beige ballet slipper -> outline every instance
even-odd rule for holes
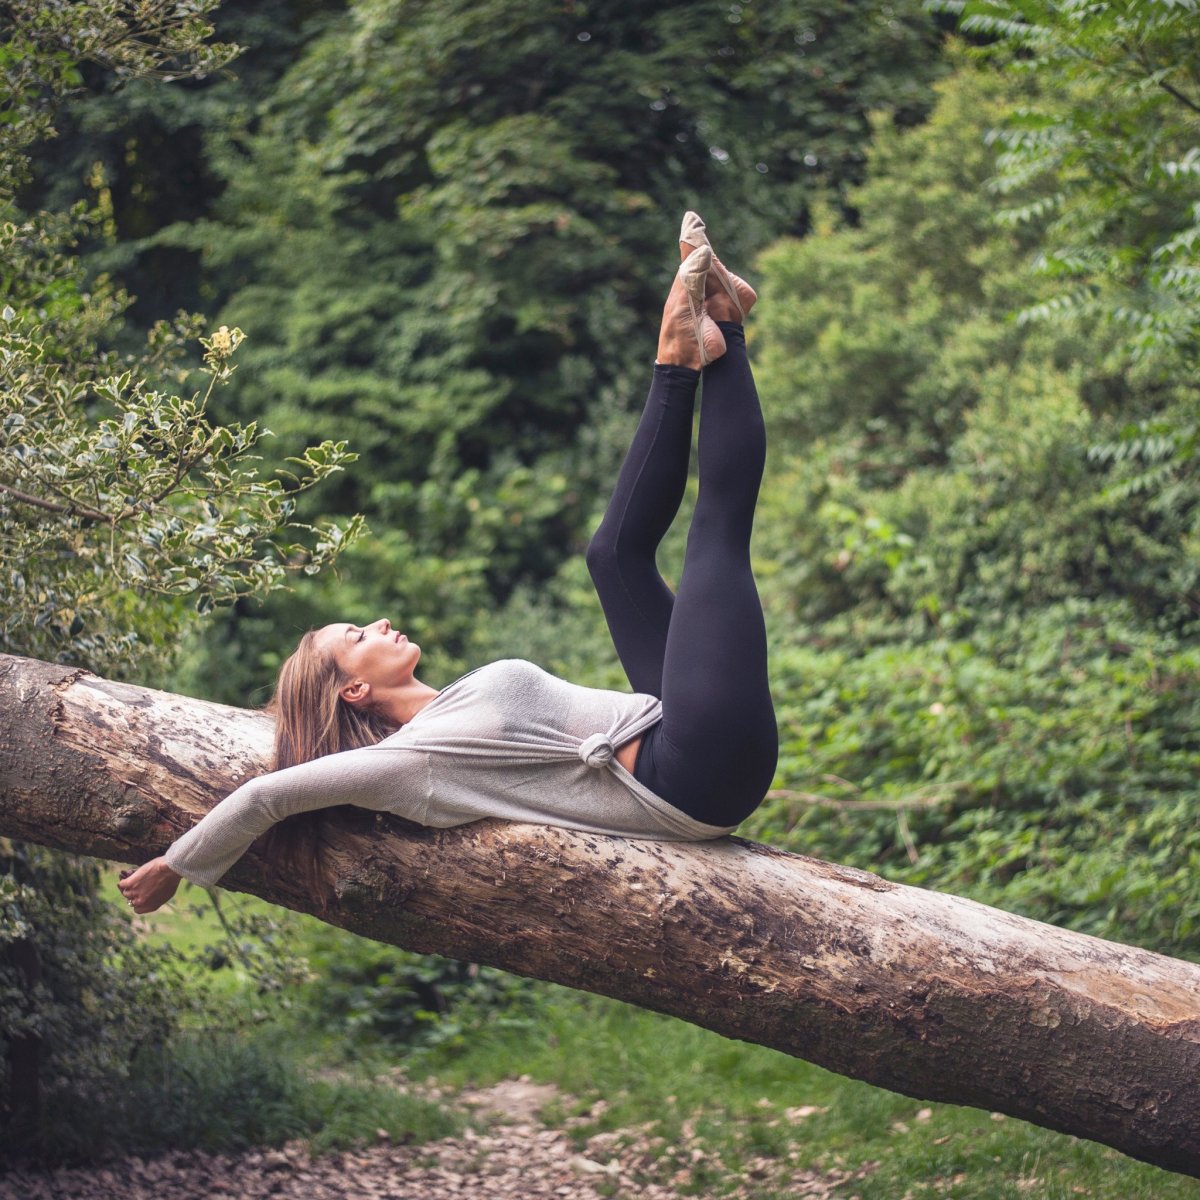
[[[727,293],[735,308],[739,322],[744,322],[745,318],[757,299],[756,292],[746,281],[729,271],[714,254],[711,265],[710,274]],[[683,218],[679,238],[680,243],[690,247],[711,246],[704,221],[696,212],[689,210]]]

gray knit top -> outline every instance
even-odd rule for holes
[[[252,779],[235,790],[165,851],[166,863],[181,876],[203,886],[214,884],[271,825],[294,814],[344,803],[395,814],[426,826],[449,827],[487,818],[551,825],[617,836],[668,841],[702,841],[724,836],[734,829],[696,821],[646,788],[617,762],[613,751],[661,720],[661,701],[650,695],[589,688],[566,682],[523,660],[509,659],[471,670],[438,693],[402,729],[371,746],[330,755]]]

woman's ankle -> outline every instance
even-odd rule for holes
[[[676,381],[688,384],[693,384],[699,380],[702,373],[700,368],[674,363],[664,363],[656,360],[653,365],[655,375],[660,376],[670,381]]]

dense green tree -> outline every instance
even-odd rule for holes
[[[1106,326],[1096,317],[1071,327],[1013,321],[1040,287],[1025,265],[1044,232],[1036,223],[998,224],[986,183],[995,173],[995,151],[986,144],[987,129],[1025,99],[1024,86],[1001,76],[963,74],[944,84],[936,118],[912,132],[880,128],[872,155],[873,177],[853,194],[862,225],[775,247],[764,260],[765,284],[759,346],[772,431],[793,442],[821,438],[787,465],[793,485],[779,503],[799,518],[770,526],[781,572],[793,565],[792,612],[811,620],[868,607],[914,625],[1001,620],[1008,609],[1079,596],[1125,596],[1150,620],[1163,619],[1181,631],[1190,624],[1192,518],[1186,505],[1165,513],[1150,494],[1121,488],[1126,464],[1093,452],[1133,423],[1188,402],[1189,386],[1113,355]]]
[[[644,388],[658,310],[671,276],[676,222],[689,203],[701,206],[732,255],[806,224],[809,198],[818,188],[839,193],[860,174],[870,109],[905,124],[919,119],[937,63],[934,23],[913,3],[848,8],[828,0],[767,7],[602,4],[553,12],[528,4],[439,3],[355,3],[317,34],[253,112],[204,130],[202,162],[221,187],[206,218],[178,222],[138,243],[201,256],[205,285],[223,300],[218,319],[253,331],[230,415],[265,421],[285,452],[312,435],[347,438],[361,459],[321,504],[369,515],[375,536],[347,558],[342,576],[257,612],[243,604],[193,686],[221,686],[228,699],[263,681],[300,628],[335,611],[357,618],[384,611],[445,653],[448,673],[461,668],[473,630],[489,606],[523,580],[542,580],[583,537],[586,515],[611,474],[620,441],[608,432]]]
[[[1020,321],[1100,322],[1107,334],[1109,361],[1133,360],[1162,383],[1160,401],[1152,410],[1135,413],[1110,438],[1090,448],[1092,461],[1117,469],[1110,497],[1145,500],[1163,526],[1189,528],[1192,548],[1200,537],[1200,427],[1195,408],[1200,382],[1200,5],[1194,0],[1109,0],[1087,4],[1050,0],[1013,4],[999,0],[936,0],[930,7],[959,14],[962,28],[991,38],[976,54],[1004,72],[1018,72],[1029,80],[1029,101],[1004,113],[988,135],[1001,150],[989,188],[1006,201],[996,218],[1009,226],[1033,220],[1047,227],[1030,264],[1044,286],[1017,314]],[[1180,597],[1200,610],[1200,573],[1194,550],[1177,576]]]
[[[296,495],[352,460],[341,443],[328,442],[304,451],[289,489],[281,479],[260,480],[252,463],[262,435],[256,426],[216,426],[205,413],[213,384],[228,381],[241,331],[222,328],[204,341],[210,389],[187,399],[151,390],[133,370],[98,378],[54,361],[33,320],[7,304],[0,314],[0,546],[2,552],[0,645],[9,650],[112,672],[133,665],[143,674],[168,657],[191,611],[176,601],[192,598],[197,612],[281,586],[289,567],[317,571],[358,533],[359,522],[319,529],[291,521]],[[301,530],[316,535],[315,548],[290,539]],[[16,225],[0,229],[0,243],[16,241]],[[171,332],[158,329],[155,340],[166,340]]]
[[[6,0],[0,7],[1,64],[6,107],[0,142],[0,191],[9,199],[14,188],[29,181],[31,147],[55,134],[63,98],[83,90],[84,72],[89,67],[119,79],[201,77],[229,63],[238,51],[237,45],[208,41],[215,30],[208,20],[219,0],[201,0],[185,5],[166,0],[154,0],[126,13],[111,5],[48,6],[33,0]]]
[[[2,551],[0,647],[114,672],[136,656],[143,671],[172,648],[188,612],[170,598],[193,597],[201,609],[280,586],[287,566],[318,570],[347,539],[336,527],[319,534],[313,556],[286,534],[296,504],[291,494],[342,468],[345,444],[332,442],[296,455],[304,475],[260,482],[249,465],[262,435],[257,425],[216,427],[205,412],[215,383],[228,381],[242,330],[224,327],[204,343],[208,389],[180,398],[157,386],[187,380],[179,365],[202,320],[187,314],[155,324],[139,353],[120,355],[107,344],[130,298],[102,275],[90,289],[85,271],[72,252],[73,238],[95,226],[98,214],[77,203],[69,212],[22,212],[16,187],[29,178],[36,144],[53,135],[55,114],[82,90],[83,66],[142,81],[202,74],[227,63],[237,48],[207,41],[214,30],[202,18],[215,3],[197,6],[150,5],[128,20],[106,6],[60,9],[12,3],[0,13],[9,110],[0,147],[4,184],[0,194],[0,242],[6,267],[0,321],[0,544]]]
[[[184,247],[157,243],[154,235],[168,224],[205,217],[225,184],[206,158],[206,136],[247,121],[306,42],[346,6],[324,0],[245,0],[207,13],[217,35],[240,52],[201,76],[175,70],[167,88],[159,78],[116,73],[86,61],[79,62],[70,103],[54,112],[55,137],[37,144],[33,174],[19,193],[24,209],[64,212],[80,200],[96,209],[96,227],[81,238],[81,252],[90,274],[116,276],[130,299],[125,326],[108,332],[121,348],[135,352],[142,334],[161,319],[172,320],[180,310],[211,309],[216,293],[201,271],[197,253]]]
[[[1188,373],[1165,371],[1166,356],[1130,361],[1099,312],[1065,323],[1014,321],[1044,285],[1028,264],[1051,235],[1050,218],[998,222],[1001,203],[988,186],[999,168],[987,134],[1048,86],[1027,76],[964,68],[938,85],[939,101],[928,123],[915,130],[878,129],[866,184],[851,195],[862,223],[775,246],[760,262],[764,284],[756,345],[774,450],[756,542],[772,629],[783,748],[779,795],[754,819],[757,832],[820,855],[880,866],[915,882],[968,894],[1053,921],[1188,954],[1200,923],[1193,775],[1197,762],[1195,519],[1186,499],[1166,508],[1150,490],[1127,486],[1140,467],[1104,450],[1129,427],[1193,403]]]
[[[1029,80],[1027,103],[1005,110],[988,136],[1001,150],[988,188],[1011,201],[996,216],[1006,225],[1041,220],[1047,227],[1034,263],[1039,274],[1057,282],[1049,297],[1021,311],[1024,321],[1099,313],[1126,352],[1142,357],[1175,352],[1194,364],[1200,351],[1200,12],[1198,0],[1106,0],[1085,4],[1070,0],[929,0],[929,8],[958,14],[962,31],[986,35],[989,40],[974,55]]]

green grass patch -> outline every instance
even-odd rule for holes
[[[178,1030],[161,1044],[141,1047],[127,1067],[82,1096],[69,1089],[46,1107],[56,1162],[88,1162],[128,1153],[152,1153],[179,1147],[232,1151],[305,1137],[315,1153],[378,1141],[382,1129],[393,1142],[419,1143],[461,1131],[463,1116],[378,1079],[377,1063],[345,1054],[334,1031],[323,1030],[301,1006],[308,961],[294,949],[325,927],[314,918],[292,913],[250,896],[218,890],[214,903],[205,890],[184,883],[170,905],[138,919],[143,941],[167,946],[183,957],[190,1003],[180,1005]],[[113,893],[120,903],[115,865],[111,872]]]
[[[523,1075],[561,1087],[565,1099],[542,1112],[548,1124],[569,1127],[580,1149],[592,1134],[612,1132],[648,1147],[644,1178],[672,1182],[681,1193],[720,1196],[749,1183],[754,1200],[788,1200],[799,1193],[786,1179],[791,1170],[866,1172],[833,1189],[847,1200],[918,1200],[925,1196],[985,1200],[1021,1197],[1109,1200],[1200,1200],[1200,1183],[1135,1161],[1107,1147],[971,1108],[918,1101],[852,1080],[763,1047],[736,1042],[678,1020],[548,984],[534,985],[527,1019],[508,1021],[502,1008],[460,1035],[414,1045],[370,1036],[309,1010],[301,984],[264,996],[248,969],[231,960],[221,967],[231,1014],[250,1043],[249,1060],[232,1057],[226,1082],[210,1076],[193,1115],[181,1110],[169,1119],[169,1134],[195,1145],[215,1136],[258,1144],[296,1135],[311,1137],[315,1149],[348,1145],[386,1127],[393,1137],[419,1141],[453,1131],[455,1118],[370,1082],[396,1067],[451,1088],[482,1087]],[[339,954],[328,927],[312,918],[282,911],[251,897],[220,893],[226,920],[271,916],[294,951],[319,963]],[[151,935],[193,952],[221,942],[222,924],[210,908],[192,912],[192,898],[181,893],[173,907],[154,915]],[[292,1068],[291,1085],[255,1065],[255,1054]],[[251,1095],[263,1114],[257,1124],[236,1116],[241,1094]],[[321,1067],[361,1079],[361,1084],[337,1084],[311,1077]],[[233,1113],[204,1133],[203,1115],[216,1109]],[[361,951],[352,936],[341,933],[348,959]]]
[[[169,946],[189,961],[193,975],[217,1000],[240,1002],[250,993],[279,993],[288,989],[302,978],[308,966],[295,950],[321,922],[305,914],[295,913],[250,895],[217,889],[211,897],[208,890],[183,880],[173,900],[155,912],[138,917],[145,941]],[[117,869],[112,872],[113,895],[123,904],[116,889]]]
[[[395,1143],[419,1143],[461,1132],[464,1119],[436,1104],[361,1075],[330,1079],[314,1077],[314,1067],[288,1050],[286,1032],[278,1026],[255,1035],[204,1030],[180,1034],[162,1046],[138,1053],[125,1078],[114,1079],[104,1094],[54,1096],[47,1106],[47,1144],[54,1146],[55,1163],[88,1163],[132,1153],[149,1155],[175,1148],[235,1152],[252,1147],[277,1146],[297,1137],[307,1139],[314,1153],[377,1142],[380,1129]]]
[[[459,1048],[437,1047],[421,1055],[425,1070],[441,1084],[483,1086],[521,1074],[559,1086],[577,1100],[575,1115],[591,1113],[596,1100],[605,1104],[573,1129],[580,1145],[595,1132],[652,1127],[647,1133],[663,1139],[654,1175],[663,1181],[690,1167],[683,1191],[717,1195],[743,1184],[764,1156],[783,1167],[852,1170],[877,1163],[866,1176],[844,1184],[837,1194],[871,1200],[948,1196],[985,1200],[1022,1196],[1132,1200],[1197,1200],[1199,1182],[1137,1162],[1109,1148],[976,1109],[918,1101],[839,1076],[813,1065],[624,1004],[547,986],[544,1012],[534,1030],[509,1029]],[[786,1184],[765,1179],[753,1194],[757,1200],[782,1200],[797,1193]],[[561,1106],[547,1115],[561,1123],[573,1113]]]
[[[158,1063],[145,1065],[131,1090],[131,1126],[143,1146],[183,1145],[222,1150],[279,1144],[295,1136],[308,1139],[315,1153],[375,1141],[381,1128],[393,1142],[422,1142],[460,1132],[463,1122],[433,1103],[365,1078],[315,1079],[305,1064],[282,1053],[283,1038],[215,1038],[211,1034],[186,1037],[170,1047]]]

